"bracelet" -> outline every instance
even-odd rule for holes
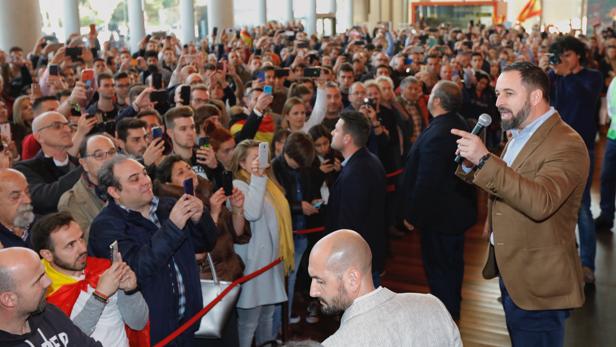
[[[92,294],[94,298],[100,302],[104,303],[102,304],[107,304],[108,302],[108,297],[105,295],[96,290]]]
[[[487,160],[491,158],[491,154],[489,153],[488,153],[482,157],[477,165],[476,164],[477,169],[481,169],[485,164],[487,161]]]

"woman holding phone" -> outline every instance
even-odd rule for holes
[[[234,178],[233,185],[245,194],[244,216],[250,224],[252,236],[249,242],[243,245],[235,245],[235,251],[240,255],[246,266],[245,272],[249,273],[264,267],[281,256],[283,261],[272,269],[244,284],[237,304],[240,347],[250,347],[254,337],[257,345],[274,339],[273,324],[275,305],[287,300],[284,282],[284,274],[294,268],[294,253],[291,216],[288,203],[282,189],[269,170],[269,151],[263,149],[268,146],[260,146],[258,141],[244,140],[237,145],[231,161],[231,168]]]

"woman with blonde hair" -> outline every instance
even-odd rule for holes
[[[259,158],[258,154],[259,142],[252,140],[244,140],[236,146],[231,162],[231,168],[234,178],[233,184],[245,195],[244,210],[244,217],[250,224],[252,236],[248,244],[234,245],[235,252],[241,257],[245,264],[245,273],[250,273],[263,267],[280,257],[282,258],[282,263],[244,284],[237,304],[239,341],[241,347],[250,347],[254,336],[257,345],[274,339],[273,324],[275,305],[288,300],[285,292],[284,275],[294,268],[294,253],[291,215],[289,205],[284,192],[271,173],[269,167],[259,167]]]

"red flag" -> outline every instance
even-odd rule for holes
[[[540,16],[542,12],[541,4],[541,0],[529,0],[518,15],[517,20],[519,22],[523,22],[532,17],[536,16]]]

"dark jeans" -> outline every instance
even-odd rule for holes
[[[582,199],[578,217],[578,226],[579,240],[580,256],[582,265],[591,269],[594,270],[595,266],[596,242],[596,234],[594,222],[590,207],[591,203],[590,190],[592,182],[592,178],[594,167],[594,150],[589,148],[590,162],[590,169]]]
[[[499,282],[501,293],[502,303],[505,313],[506,323],[512,343],[513,347],[519,346],[554,347],[563,346],[564,342],[565,321],[570,316],[570,309],[552,310],[542,310],[530,311],[519,308],[513,301],[509,295],[500,276]]]
[[[441,300],[450,313],[454,320],[458,320],[460,316],[461,291],[464,271],[464,234],[446,234],[434,231],[421,231],[421,246],[422,258],[431,294],[432,294]]]
[[[613,223],[615,211],[616,187],[616,140],[607,139],[601,172],[600,201],[601,217],[607,221]]]

